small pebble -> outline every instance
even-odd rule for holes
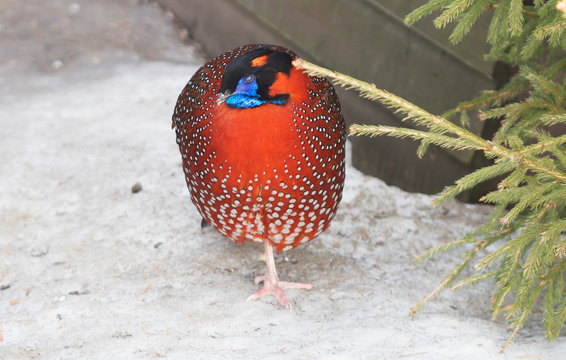
[[[141,191],[142,189],[142,185],[138,182],[133,185],[131,191],[132,189],[132,193],[137,193]]]
[[[56,59],[58,60],[54,60],[51,64],[51,68],[54,70],[59,70],[63,65],[64,64],[62,60]]]
[[[34,257],[42,257],[48,254],[49,251],[48,248],[33,248],[30,253],[31,256]]]
[[[76,295],[74,296],[89,294],[89,291],[87,290],[74,290],[67,293],[70,295]]]

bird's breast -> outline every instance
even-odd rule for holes
[[[217,159],[221,159],[227,165],[237,170],[239,175],[246,179],[262,178],[264,174],[282,166],[284,160],[297,146],[298,138],[291,111],[285,106],[270,104],[264,104],[256,108],[242,109],[231,108],[222,102],[217,108],[214,114],[214,121],[209,130],[210,134],[210,150],[215,152]]]

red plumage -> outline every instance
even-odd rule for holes
[[[246,45],[223,54],[208,62],[195,73],[178,98],[173,117],[186,180],[192,200],[204,220],[224,235],[239,243],[246,241],[264,242],[266,248],[267,276],[255,280],[264,282],[264,288],[252,298],[271,293],[283,304],[289,306],[281,289],[292,287],[308,287],[303,284],[279,282],[273,265],[272,246],[276,251],[287,250],[311,240],[325,230],[336,213],[343,189],[345,173],[345,127],[338,99],[332,86],[326,79],[306,75],[291,64],[297,54],[281,47],[266,45]]]

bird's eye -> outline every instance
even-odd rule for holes
[[[255,76],[253,74],[249,74],[245,76],[243,80],[245,84],[250,84],[255,81]]]

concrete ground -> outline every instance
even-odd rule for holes
[[[0,193],[0,359],[272,359],[563,359],[566,349],[563,338],[548,344],[543,337],[538,313],[502,356],[498,351],[511,333],[502,323],[489,320],[489,284],[447,293],[434,300],[413,320],[407,316],[410,308],[436,286],[453,265],[448,255],[415,265],[411,260],[427,248],[455,238],[483,222],[490,209],[453,202],[439,208],[430,208],[431,196],[406,193],[348,167],[344,200],[330,229],[311,243],[275,257],[282,280],[312,282],[313,291],[287,291],[294,310],[281,309],[271,297],[252,302],[244,300],[257,289],[252,279],[264,271],[261,245],[236,246],[209,228],[204,230],[186,189],[170,119],[177,96],[194,71],[206,60],[171,16],[152,3],[130,1],[0,0]],[[131,192],[137,182],[142,191]]]

